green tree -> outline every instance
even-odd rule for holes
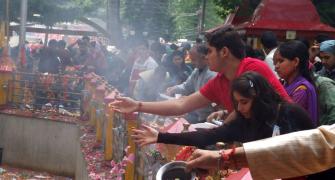
[[[220,25],[224,22],[224,18],[220,17],[216,10],[218,8],[215,3],[214,0],[207,0],[207,4],[205,14],[205,30],[207,30],[216,27]]]
[[[225,18],[228,14],[232,12],[239,6],[244,3],[247,4],[245,12],[241,12],[245,14],[244,15],[248,16],[252,15],[252,14],[258,5],[261,1],[262,0],[214,0],[214,2],[217,6],[216,10],[219,16],[220,16],[223,18]]]
[[[175,39],[180,38],[194,38],[197,34],[198,23],[199,19],[198,16],[200,8],[201,1],[195,0],[172,0],[170,6],[170,12],[173,16],[174,17],[175,29],[173,36]]]
[[[29,0],[28,3],[27,20],[31,22],[38,22],[47,26],[52,26],[58,22],[69,22],[79,18],[88,12],[92,11],[102,3],[105,1],[103,0],[44,0]],[[21,0],[10,0],[10,9],[9,7],[10,20],[15,22],[19,22]],[[6,0],[0,0],[0,6],[4,8],[0,11],[2,12],[6,11],[4,10]],[[33,16],[39,13],[39,17]]]
[[[169,2],[165,0],[122,0],[121,3],[121,20],[122,24],[135,32],[137,36],[141,36],[146,33],[149,38],[155,39],[166,34],[170,33],[173,26],[168,10],[168,6]]]
[[[326,23],[331,25],[331,26],[335,27],[335,5],[333,0],[313,0],[314,5],[316,6],[317,10],[321,17],[321,20]]]
[[[237,7],[241,4],[242,0],[214,0],[214,2],[217,6],[216,8],[217,14],[223,18],[224,18],[230,13]]]
[[[198,0],[170,0],[170,13],[174,16],[175,30],[172,36],[176,39],[181,38],[193,39],[193,40],[197,37],[198,33],[199,21],[200,12],[202,3]],[[224,20],[215,12],[216,6],[213,0],[207,0],[205,12],[205,19],[204,24],[205,30],[212,28],[221,24]]]
[[[197,0],[168,0],[170,1],[162,0],[123,0],[121,3],[121,20],[123,25],[135,31],[137,35],[141,35],[142,32],[148,32],[149,37],[155,38],[168,35],[174,39],[184,38],[193,39],[197,36],[199,23],[199,15],[201,7],[201,1]],[[208,0],[207,2],[204,25],[206,30],[207,29],[214,27],[222,23],[223,19],[216,14],[214,10],[216,7],[213,0]]]

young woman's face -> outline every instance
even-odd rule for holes
[[[298,69],[298,64],[296,60],[294,60],[292,61],[286,58],[282,57],[282,55],[277,51],[274,56],[274,60],[273,62],[275,67],[275,71],[276,71],[279,77],[287,81],[287,80],[291,78],[291,76],[295,74],[295,70],[296,72]]]
[[[178,56],[174,56],[173,59],[173,63],[177,66],[181,66],[183,62],[184,61],[182,57]]]
[[[251,118],[252,111],[251,111],[253,100],[252,98],[247,98],[241,95],[237,92],[236,91],[232,93],[237,104],[237,109],[236,109],[243,117],[247,118]]]

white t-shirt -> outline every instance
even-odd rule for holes
[[[273,62],[274,54],[277,49],[278,48],[275,48],[271,50],[266,56],[264,61],[266,62],[272,71],[273,71],[277,78],[278,78],[278,75],[276,71],[275,72],[275,67]]]
[[[139,73],[149,70],[154,69],[159,66],[158,65],[157,62],[151,57],[150,56],[144,61],[143,61],[140,59],[139,58],[135,60],[132,70],[131,75],[131,80],[138,80],[139,78]]]

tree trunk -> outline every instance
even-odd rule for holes
[[[120,0],[107,0],[107,16],[106,20],[107,24],[107,29],[109,36],[109,37],[111,44],[116,45],[120,45],[122,40],[121,28],[120,19]]]

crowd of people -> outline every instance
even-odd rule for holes
[[[89,36],[85,36],[68,45],[65,40],[58,40],[52,39],[48,41],[47,45],[44,46],[42,42],[39,46],[27,44],[26,49],[26,64],[23,71],[38,73],[63,74],[68,68],[73,67],[77,69],[81,69],[83,72],[92,71],[96,72],[97,74],[104,75],[108,69],[107,62],[108,53],[105,47],[95,41],[90,41]],[[13,60],[19,60],[18,47],[13,47],[11,54]]]
[[[188,163],[188,168],[201,168],[210,169],[217,168],[217,161],[223,161],[221,168],[228,166],[232,168],[250,167],[251,173],[254,179],[290,178],[300,176],[309,179],[330,179],[335,176],[335,163],[334,126],[328,126],[335,123],[335,40],[325,35],[317,35],[311,46],[307,40],[299,39],[279,42],[274,32],[265,32],[260,38],[264,51],[253,50],[233,28],[228,26],[218,28],[205,34],[204,42],[199,38],[194,44],[184,43],[178,45],[172,43],[150,42],[142,39],[131,43],[127,48],[123,48],[119,54],[112,54],[101,44],[84,37],[67,46],[65,41],[50,40],[47,45],[30,55],[38,60],[37,72],[55,74],[64,72],[69,67],[74,67],[83,72],[93,72],[106,78],[109,82],[124,94],[111,104],[115,110],[125,113],[137,111],[167,116],[174,115],[183,115],[188,122],[192,124],[221,119],[224,125],[211,129],[191,132],[175,133],[163,133],[149,126],[133,130],[133,138],[141,146],[153,143],[163,143],[195,146],[204,149],[219,142],[234,142],[245,143],[240,148],[223,151],[196,150]],[[260,170],[268,169],[278,168],[274,173],[265,173]],[[276,150],[285,146],[292,147],[290,151]],[[286,159],[293,156],[299,157],[292,161]],[[270,137],[284,134],[289,134],[271,139]],[[267,157],[260,157],[266,152]],[[330,159],[325,159],[325,152]],[[302,142],[310,137],[310,141]],[[313,164],[312,168],[308,163]]]
[[[205,35],[207,44],[195,44],[188,52],[198,51],[198,56],[189,56],[196,67],[186,81],[178,85],[174,85],[166,88],[166,94],[176,93],[181,90],[182,98],[159,101],[155,101],[151,99],[139,99],[127,97],[118,97],[116,102],[112,104],[115,110],[127,113],[137,111],[168,116],[185,114],[201,108],[209,108],[214,102],[217,106],[206,116],[223,120],[223,125],[216,128],[192,132],[174,133],[163,133],[149,126],[133,130],[133,139],[141,146],[153,143],[163,143],[195,146],[203,150],[209,145],[214,145],[218,142],[228,143],[232,142],[246,143],[239,149],[233,149],[229,151],[196,151],[189,162],[189,168],[224,168],[228,166],[232,168],[251,167],[251,173],[255,179],[284,178],[291,178],[299,176],[305,176],[298,178],[315,179],[332,179],[335,175],[334,148],[334,127],[328,127],[327,136],[321,142],[309,141],[311,146],[318,146],[304,150],[307,142],[302,143],[291,154],[280,157],[275,154],[268,158],[269,164],[283,165],[283,162],[291,163],[280,159],[287,159],[300,151],[308,153],[314,149],[324,148],[314,154],[311,161],[324,162],[323,152],[330,152],[330,163],[319,164],[319,168],[314,168],[307,171],[299,170],[307,160],[301,159],[295,160],[301,164],[287,165],[287,172],[277,172],[272,174],[264,173],[255,170],[260,162],[254,160],[264,152],[270,154],[271,149],[259,147],[259,154],[256,147],[249,146],[248,142],[300,131],[299,137],[287,136],[293,138],[286,141],[294,142],[298,139],[314,131],[307,131],[323,125],[334,125],[335,116],[331,116],[334,111],[334,80],[332,76],[335,66],[335,41],[329,37],[320,43],[315,42],[311,47],[301,39],[279,42],[273,32],[265,32],[261,38],[266,53],[263,60],[253,56],[258,53],[247,54],[245,43],[239,34],[231,27],[221,27]],[[209,70],[217,74],[203,83],[195,74],[201,72],[201,66],[195,62],[202,56]],[[192,85],[192,91],[183,92],[190,82],[198,82]],[[320,58],[322,67],[317,70],[316,58]],[[193,123],[207,121],[201,116],[202,120],[188,122]],[[166,54],[159,63],[164,64]],[[217,167],[218,161],[222,161],[222,166]],[[324,134],[318,132],[318,138]],[[281,167],[281,171],[285,171],[286,167]],[[232,161],[239,161],[235,166]],[[254,142],[259,146],[263,143]],[[278,148],[283,147],[278,142]],[[220,109],[220,113],[214,111]],[[296,173],[290,167],[295,168]],[[203,162],[214,163],[207,164]],[[155,88],[160,85],[156,84]],[[173,57],[175,53],[171,53]]]

